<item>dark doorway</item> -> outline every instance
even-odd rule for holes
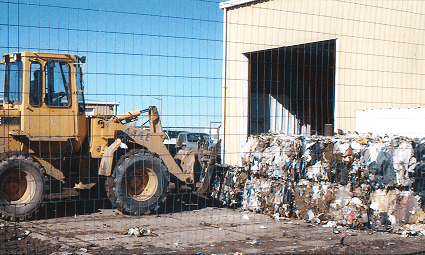
[[[249,121],[248,128],[249,134],[258,134],[270,131],[282,131],[288,134],[324,134],[325,124],[334,124],[335,86],[335,70],[336,40],[323,41],[305,44],[271,49],[245,54],[249,61]]]

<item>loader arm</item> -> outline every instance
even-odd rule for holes
[[[193,173],[184,173],[180,167],[176,162],[170,153],[167,148],[163,143],[163,134],[162,127],[160,127],[162,134],[140,129],[140,128],[125,126],[124,133],[130,137],[134,142],[147,148],[149,151],[158,155],[167,167],[169,172],[175,176],[180,180],[189,183],[193,183]]]
[[[161,125],[158,113],[155,106],[151,106],[147,111],[134,111],[108,119],[100,117],[95,117],[91,118],[91,123],[90,128],[91,132],[90,149],[92,157],[97,158],[102,158],[99,170],[99,174],[109,176],[112,174],[112,164],[114,152],[118,149],[120,144],[126,140],[142,146],[152,153],[158,155],[166,166],[169,172],[175,176],[180,180],[192,184],[194,180],[193,173],[189,172],[185,173],[176,162],[163,142],[165,134]],[[136,119],[138,114],[139,115],[145,112],[149,112],[149,130],[123,124],[121,121],[132,121]]]

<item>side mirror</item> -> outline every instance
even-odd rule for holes
[[[84,56],[80,57],[80,59],[81,63],[85,63],[86,62],[86,58],[87,57]]]

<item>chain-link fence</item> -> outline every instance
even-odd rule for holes
[[[82,1],[0,0],[0,99],[0,254],[373,254],[422,254],[425,231],[423,204],[424,105],[422,84],[424,79],[424,24],[425,6],[421,1],[402,0],[348,1],[326,0],[235,0],[221,2],[216,0],[176,1]]]

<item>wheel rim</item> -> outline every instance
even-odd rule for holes
[[[7,172],[2,181],[0,187],[2,196],[5,201],[10,204],[14,204],[29,203],[33,198],[35,194],[36,190],[35,180],[33,176],[29,173],[18,169],[12,169]]]
[[[131,196],[134,199],[138,201],[143,201],[147,200],[152,197],[156,193],[158,186],[158,180],[157,176],[154,171],[150,168],[146,167],[138,167],[134,166],[127,172],[126,181],[126,186],[127,194]]]

